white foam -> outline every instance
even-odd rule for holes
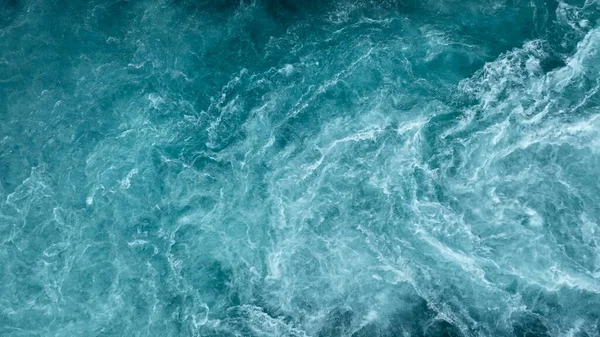
[[[125,178],[123,178],[120,182],[120,184],[123,189],[127,189],[130,187],[131,183],[131,178],[138,173],[138,172],[137,168],[135,168],[131,170],[130,171]]]
[[[291,75],[295,70],[294,66],[290,64],[287,64],[282,67],[282,68],[278,70],[279,73],[287,76]]]

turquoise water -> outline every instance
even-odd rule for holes
[[[305,337],[446,336],[600,336],[600,2],[596,0],[492,0],[382,1],[200,0],[87,1],[1,0],[0,5],[0,336],[285,336]]]

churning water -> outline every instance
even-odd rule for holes
[[[293,336],[297,337],[372,336],[600,336],[600,2],[596,0],[310,0],[92,0],[0,0],[0,336]]]

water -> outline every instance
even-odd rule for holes
[[[0,336],[355,336],[600,336],[600,4],[597,0],[371,1],[212,0],[77,1],[3,0],[0,4]]]

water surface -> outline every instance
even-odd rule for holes
[[[600,4],[597,0],[371,1],[211,0],[77,1],[1,0],[0,5],[0,336],[318,336],[385,337],[400,336],[600,336]]]

